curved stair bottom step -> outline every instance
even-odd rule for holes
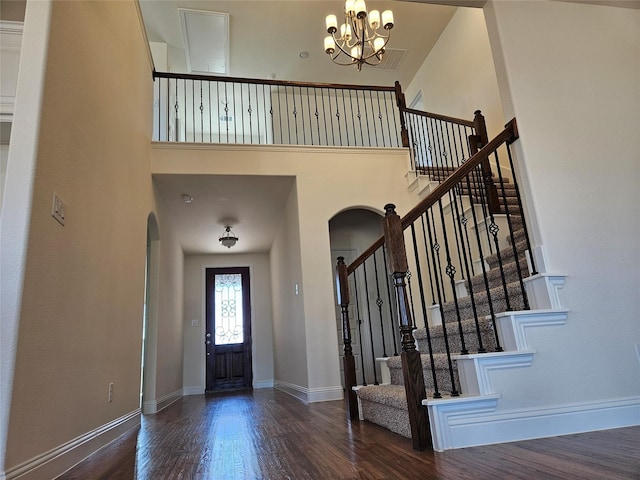
[[[406,394],[403,386],[391,385],[379,385],[373,386],[361,387],[358,391],[358,396],[360,411],[360,417],[365,420],[383,427],[406,438],[411,438],[411,432],[406,402]]]

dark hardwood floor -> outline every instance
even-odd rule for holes
[[[128,433],[58,478],[66,480],[130,479],[145,480],[172,479],[276,480],[341,479],[418,479],[422,480],[439,479],[456,480],[475,479],[563,479],[640,479],[640,427],[635,427],[506,444],[447,451],[443,453],[413,451],[409,440],[366,422],[348,423],[343,402],[327,402],[305,405],[287,394],[271,389],[262,389],[251,392],[186,397],[158,414],[144,417],[140,428]]]

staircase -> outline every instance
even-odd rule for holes
[[[501,433],[494,439],[489,432],[482,440],[472,436],[463,440],[452,433],[453,429],[464,430],[465,415],[476,419],[494,411],[500,398],[509,392],[495,392],[491,385],[491,370],[527,367],[531,364],[534,352],[527,347],[525,328],[537,325],[561,325],[566,320],[566,311],[561,310],[557,292],[563,282],[562,278],[537,273],[530,259],[526,227],[519,204],[516,185],[501,174],[497,184],[501,212],[483,217],[479,224],[492,231],[495,250],[474,260],[474,275],[458,283],[455,294],[440,305],[436,303],[429,308],[427,327],[415,328],[413,333],[420,356],[426,396],[421,403],[428,408],[433,447],[437,450],[508,440],[510,433]],[[382,385],[355,386],[360,419],[380,425],[400,435],[411,438],[412,434],[401,356],[378,358],[382,374]],[[458,183],[452,190],[458,202],[468,201],[464,216],[473,207],[479,215],[482,210],[478,204],[485,187],[476,171],[464,182]],[[449,177],[455,168],[427,168],[421,169],[431,190]],[[456,418],[454,427],[450,419],[453,411]]]
[[[455,359],[451,359],[454,367],[452,376],[449,371],[448,363],[450,358],[463,352],[463,338],[466,351],[476,353],[481,349],[487,352],[495,352],[499,348],[494,329],[488,297],[492,299],[494,314],[507,311],[507,302],[512,310],[523,310],[526,304],[522,294],[514,250],[510,246],[501,250],[503,276],[500,271],[497,252],[484,258],[487,264],[486,276],[480,273],[465,281],[466,295],[458,298],[458,302],[450,301],[442,305],[441,312],[445,322],[430,327],[431,350],[428,343],[426,328],[418,328],[413,332],[423,361],[423,375],[428,397],[441,396],[443,391],[458,396],[461,391]],[[400,356],[379,359],[383,364],[383,384],[357,387],[361,418],[385,427],[394,432],[407,437],[411,436]],[[517,243],[526,242],[524,230],[514,188],[506,180],[505,198],[512,214],[512,222],[518,226],[513,235]],[[518,259],[523,277],[529,276],[525,253],[526,245],[520,244]],[[442,182],[452,170],[439,169],[429,172],[432,181]],[[476,184],[472,188],[472,194],[480,187]],[[462,320],[459,326],[457,310]],[[433,370],[431,364],[430,351],[433,357]],[[444,338],[446,330],[448,345]],[[461,190],[460,195],[469,193]],[[480,330],[480,338],[475,334]],[[463,336],[458,332],[462,328]]]

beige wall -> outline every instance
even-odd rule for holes
[[[183,379],[185,394],[203,393],[205,388],[205,353],[204,344],[206,327],[205,306],[205,272],[207,268],[236,267],[249,267],[250,272],[252,335],[252,363],[254,388],[273,386],[273,331],[271,289],[271,279],[268,254],[232,254],[230,255],[185,255],[184,274],[184,369]],[[197,320],[197,325],[192,325],[193,320]]]
[[[151,64],[135,2],[29,2],[26,13],[20,72],[6,182],[9,199],[3,206],[2,227],[2,448],[8,423],[3,470],[9,469],[138,410],[140,398],[140,377],[147,215],[156,207],[149,168],[149,153],[152,97]],[[160,218],[161,246],[159,293],[157,394],[161,396],[182,388],[181,252]],[[65,227],[50,216],[53,191],[67,203]],[[108,403],[108,383],[114,383],[113,402]]]
[[[271,280],[273,295],[273,338],[274,360],[274,379],[277,387],[303,399],[309,382],[307,365],[308,361],[306,346],[306,329],[304,313],[304,290],[302,286],[298,199],[297,188],[295,184],[292,188],[283,213],[282,219],[275,237],[270,254]]]
[[[485,117],[490,139],[501,131],[505,124],[489,40],[482,9],[459,7],[409,86],[406,90],[406,99],[409,104],[420,91],[426,111],[472,120],[474,111],[480,109]]]
[[[401,149],[335,148],[331,147],[305,148],[281,146],[221,146],[184,148],[168,144],[157,144],[152,149],[152,171],[158,174],[168,173],[234,175],[255,174],[296,176],[296,187],[288,201],[279,230],[270,253],[273,297],[274,345],[274,380],[299,392],[309,401],[332,398],[343,394],[340,385],[333,288],[334,262],[330,255],[329,221],[335,214],[349,208],[362,207],[381,211],[385,203],[395,202],[401,215],[413,207],[417,200],[408,190],[404,175],[408,167],[408,154]],[[294,292],[298,283],[298,295]]]
[[[639,264],[640,217],[638,213],[640,166],[637,143],[640,119],[640,10],[560,2],[521,1],[515,2],[490,1],[484,9],[495,58],[506,117],[517,116],[521,140],[516,143],[517,163],[523,179],[535,243],[543,251],[547,272],[569,274],[560,296],[570,312],[567,324],[542,340],[547,352],[535,358],[533,375],[539,379],[526,387],[530,392],[544,388],[545,396],[521,396],[527,402],[562,404],[640,397],[638,346],[640,342],[640,287]]]

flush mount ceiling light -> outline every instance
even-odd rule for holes
[[[225,231],[221,237],[218,238],[222,246],[229,248],[233,247],[239,239],[231,230],[231,226],[226,226]]]
[[[344,66],[354,65],[359,72],[364,64],[373,66],[377,65],[382,61],[382,57],[390,37],[390,31],[394,25],[393,14],[391,10],[386,10],[381,13],[377,10],[366,11],[366,5],[364,0],[346,0],[345,5],[344,21],[338,32],[337,16],[332,14],[326,17],[326,26],[328,35],[324,40],[325,51],[331,58],[334,63]],[[379,31],[381,26],[387,33]]]
[[[191,204],[194,200],[194,197],[186,193],[181,195],[182,200],[187,204]]]

